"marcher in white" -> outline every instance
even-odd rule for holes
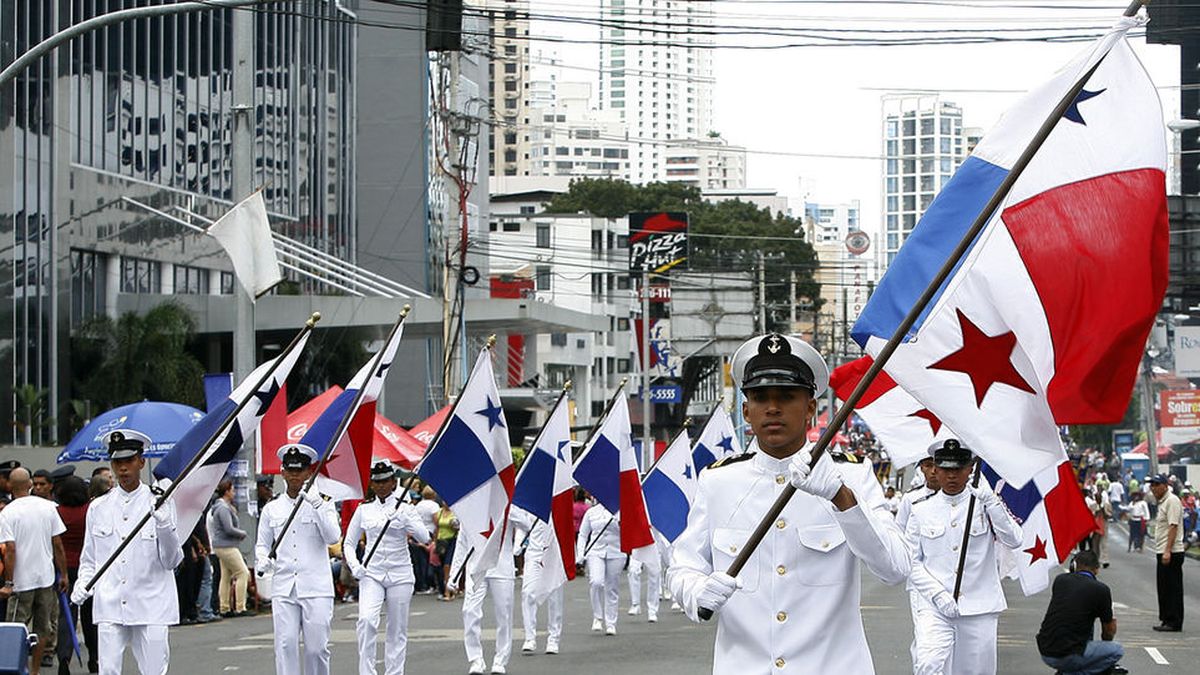
[[[649,557],[645,563],[636,557],[630,556],[627,574],[631,600],[629,615],[634,616],[640,614],[642,581],[646,582],[646,596],[647,622],[652,623],[657,622],[659,605],[662,598],[664,568],[662,555],[666,545],[664,538],[656,530],[652,530],[655,541],[656,555]]]
[[[104,439],[116,482],[110,491],[92,502],[87,510],[84,540],[77,580],[70,600],[81,605],[93,594],[93,619],[97,626],[100,675],[119,675],[122,671],[125,648],[130,647],[141,675],[164,675],[168,670],[170,655],[167,626],[179,623],[179,610],[174,571],[184,557],[176,528],[176,514],[172,501],[154,510],[157,496],[138,478],[146,463],[142,453],[152,440],[137,431],[123,429],[110,432]],[[89,592],[87,586],[124,539],[132,536],[130,543]],[[139,532],[133,533],[132,528],[151,510],[154,518]]]
[[[475,583],[473,575],[478,559],[478,552],[472,550],[468,539],[464,532],[459,532],[447,587],[452,591],[457,591],[461,583],[465,592],[462,610],[464,629],[464,645],[469,665],[469,673],[475,675],[484,673],[486,669],[482,639],[482,621],[485,596],[491,596],[496,623],[496,644],[491,673],[496,674],[506,673],[512,647],[512,620],[515,578],[515,567],[512,543],[513,537],[511,522],[500,551],[499,558],[494,567],[486,572],[482,583]]]
[[[517,536],[525,542],[522,576],[521,604],[524,633],[522,652],[531,653],[537,651],[537,612],[540,604],[545,604],[547,611],[547,637],[545,654],[559,654],[563,623],[564,585],[560,585],[545,598],[544,603],[539,603],[533,591],[542,575],[550,536],[555,536],[552,528],[546,523],[518,508],[512,510],[512,520],[517,526]]]
[[[402,501],[403,495],[396,495],[396,467],[385,460],[373,464],[370,475],[374,499],[361,504],[355,512],[348,525],[342,549],[345,561],[352,575],[359,583],[359,603],[357,625],[360,675],[376,675],[376,645],[381,610],[386,604],[387,622],[384,671],[386,675],[403,675],[405,666],[409,612],[415,581],[408,543],[409,535],[423,545],[431,540],[427,526],[414,506]],[[365,534],[365,551],[370,551],[380,541],[368,566],[359,559],[356,545]]]
[[[927,455],[918,462],[917,466],[922,479],[922,484],[903,495],[896,513],[896,522],[901,532],[905,531],[911,514],[913,504],[926,499],[937,492],[939,487],[938,478],[934,465],[933,456],[935,449],[941,445],[941,441],[936,441],[927,448]],[[917,626],[917,614],[924,601],[914,586],[910,577],[906,582],[906,590],[909,596],[912,625]],[[914,630],[913,638],[910,644],[910,658],[914,664],[918,659],[920,632]]]
[[[748,454],[727,460],[702,471],[686,529],[675,543],[667,583],[691,619],[698,620],[700,607],[713,611],[718,622],[713,672],[764,675],[781,672],[867,674],[874,672],[860,613],[860,561],[886,584],[900,583],[911,569],[906,544],[886,505],[878,482],[869,465],[837,462],[826,452],[811,470],[812,459],[806,439],[818,398],[828,387],[829,369],[815,349],[798,339],[775,334],[749,339],[733,356],[733,380],[747,395],[742,411],[757,437]],[[736,579],[725,572],[789,480],[798,490],[752,554]]]
[[[273,574],[271,582],[272,615],[275,641],[275,666],[277,675],[294,675],[301,672],[300,640],[303,635],[303,672],[307,675],[327,675],[330,671],[330,627],[333,611],[334,590],[327,547],[337,543],[341,535],[338,516],[332,504],[314,490],[300,492],[313,472],[318,453],[311,447],[300,444],[287,444],[278,449],[286,490],[265,505],[259,521],[256,546],[256,574]],[[284,533],[283,529],[298,499],[302,502],[290,528]],[[276,559],[269,558],[271,548],[282,535]]]
[[[585,560],[593,616],[592,631],[604,630],[606,635],[616,635],[616,630],[619,599],[620,573],[625,565],[626,555],[620,548],[620,521],[597,502],[585,512],[578,535],[576,560]]]
[[[905,532],[913,557],[911,583],[921,596],[914,631],[919,634],[914,673],[918,675],[987,675],[996,673],[996,634],[999,615],[1007,606],[1000,582],[995,542],[1015,549],[1023,542],[1021,529],[998,496],[982,480],[977,488],[968,486],[974,455],[957,440],[949,439],[933,452],[940,492],[914,504]],[[959,598],[953,596],[964,532],[968,527],[970,533]],[[971,494],[976,496],[976,506],[970,523],[966,520]]]

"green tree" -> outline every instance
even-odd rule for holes
[[[168,401],[203,407],[203,366],[189,350],[195,337],[196,321],[186,308],[176,302],[164,302],[143,315],[129,312],[114,320],[107,316],[97,317],[84,324],[73,338],[75,391],[94,402],[98,411],[142,400]]]
[[[811,243],[804,240],[802,221],[740,200],[733,200],[711,203],[704,200],[698,188],[674,183],[655,183],[639,186],[621,180],[605,179],[581,179],[572,182],[567,192],[554,197],[545,207],[548,213],[588,213],[605,218],[624,218],[629,212],[684,211],[689,213],[689,268],[693,271],[738,271],[756,273],[761,262],[765,275],[768,329],[786,330],[790,311],[789,286],[791,274],[796,273],[796,297],[819,298],[819,285],[813,278],[818,263]]]

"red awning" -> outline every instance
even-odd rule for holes
[[[402,428],[381,415],[377,414],[375,419],[372,452],[373,459],[385,459],[410,470],[424,455],[426,444],[419,441]],[[298,442],[307,430],[343,390],[336,385],[288,415],[287,430],[289,442]]]
[[[412,436],[421,446],[423,449],[431,443],[451,409],[452,405],[447,405],[425,420],[408,430],[408,434]]]
[[[1172,451],[1172,447],[1162,443],[1161,432],[1158,432],[1156,439],[1156,447],[1157,453],[1160,459],[1168,456]],[[1148,455],[1148,441],[1143,441],[1132,449],[1131,452],[1144,455]]]

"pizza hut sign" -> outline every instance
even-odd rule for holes
[[[663,273],[676,266],[687,262],[687,243],[688,214],[683,212],[662,212],[658,213],[629,213],[630,271],[635,272]]]

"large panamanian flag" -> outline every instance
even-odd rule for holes
[[[927,210],[889,268],[854,327],[852,336],[871,354],[876,356],[1061,98],[1096,62],[1100,63],[969,250],[886,365],[887,373],[943,422],[953,428],[1006,479],[1019,486],[1065,459],[1056,423],[1095,423],[1120,419],[1127,406],[1144,344],[1166,289],[1168,228],[1165,192],[1166,143],[1162,112],[1154,86],[1124,37],[1137,20],[1125,19],[1049,81],[1023,97],[988,133]]]
[[[493,350],[485,347],[480,353],[473,369],[442,431],[432,442],[418,470],[419,477],[432,486],[459,519],[461,530],[470,548],[461,555],[469,555],[471,577],[477,583],[498,561],[504,539],[508,534],[508,514],[514,488],[515,476],[506,422],[497,388],[491,359]]]
[[[307,331],[290,351],[260,365],[247,376],[226,398],[216,405],[182,437],[154,468],[153,473],[156,478],[177,482],[170,498],[176,506],[178,533],[190,533],[209,504],[218,482],[224,477],[229,464],[235,458],[245,439],[253,435],[273,401],[280,395],[287,378],[305,348],[312,331]],[[180,481],[180,476],[198,454],[203,458]],[[218,430],[237,413],[228,428],[218,436]]]
[[[517,476],[512,502],[548,525],[551,530],[545,551],[541,559],[542,573],[536,576],[529,590],[539,602],[561,585],[575,577],[575,536],[573,518],[573,491],[571,440],[567,396],[562,396],[551,413]]]
[[[738,455],[743,452],[730,417],[722,403],[718,403],[709,417],[700,433],[694,446],[691,451],[692,459],[695,469],[700,470],[706,468],[714,462],[729,456]]]

